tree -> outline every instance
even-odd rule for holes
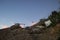
[[[11,30],[12,29],[22,28],[21,27],[19,23],[15,23],[15,24],[11,26]]]
[[[60,13],[56,11],[51,12],[53,13],[47,18],[51,20],[53,26],[57,24],[59,22],[60,24]]]

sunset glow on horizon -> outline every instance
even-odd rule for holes
[[[4,29],[10,27],[6,25],[0,25],[2,27],[0,29]]]
[[[35,24],[36,24],[36,20],[38,20],[42,18],[47,18],[49,14],[50,16],[51,12],[58,9],[59,5],[57,0],[0,0],[0,25],[1,25],[2,23],[2,26],[0,26],[0,28],[1,29],[2,28],[6,28],[7,26],[5,26],[8,25],[8,26],[9,27],[14,24],[17,23],[24,23],[26,25],[23,27],[27,26],[31,26]],[[30,23],[33,21],[34,21],[34,23]],[[6,24],[6,25],[5,25],[3,24]],[[23,26],[23,25],[22,24],[22,26]]]

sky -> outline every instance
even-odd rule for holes
[[[48,17],[51,13],[52,11],[57,10],[59,5],[57,0],[0,0],[0,28],[7,27],[5,26],[10,26],[16,23],[21,23],[26,25],[24,26],[29,26],[32,22],[32,21],[36,22],[42,18],[44,18]]]

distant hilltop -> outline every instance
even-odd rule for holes
[[[43,19],[39,19],[41,20],[37,23],[29,27],[23,28],[21,27],[19,23],[15,23],[15,24],[8,28],[2,29],[0,29],[0,40],[60,40],[60,12],[54,11],[53,11],[49,17],[48,15],[48,18]]]

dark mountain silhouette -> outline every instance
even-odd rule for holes
[[[45,19],[41,19],[39,22],[34,25],[30,26],[31,27],[21,28],[21,27],[19,23],[15,23],[17,24],[11,26],[11,27],[4,29],[0,29],[0,40],[60,40],[60,12],[53,11],[51,15],[47,18]],[[45,22],[47,22],[45,21],[50,22],[51,21],[50,25],[46,26]]]

